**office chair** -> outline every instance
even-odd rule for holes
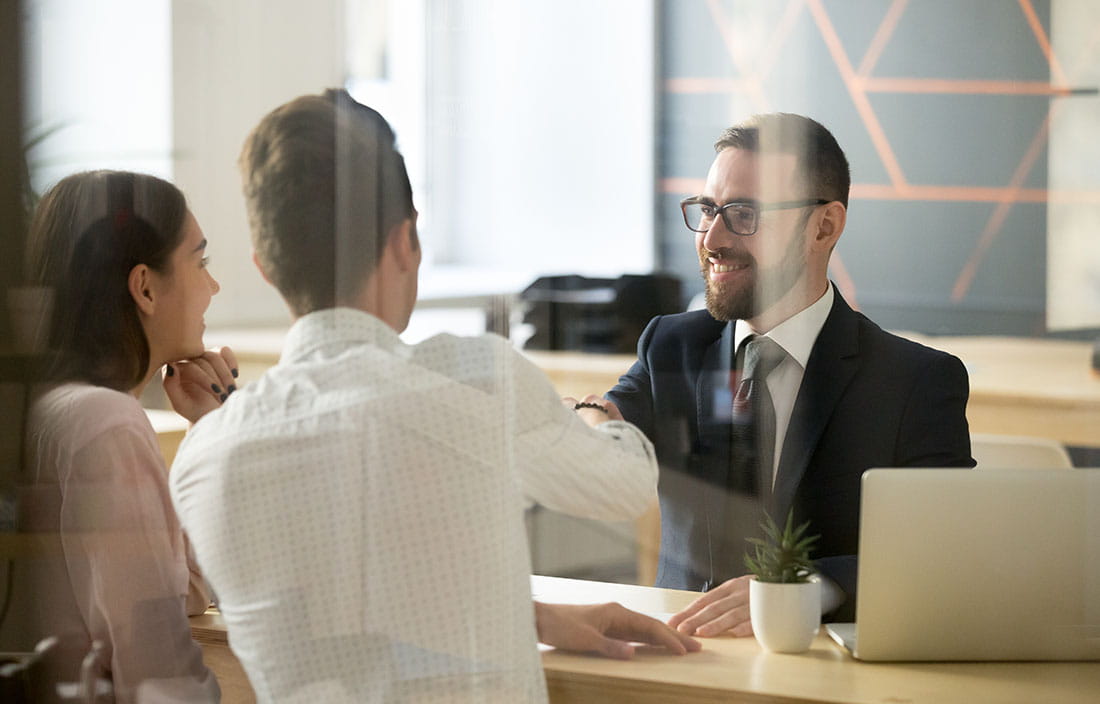
[[[977,469],[1061,469],[1072,468],[1072,462],[1066,450],[1060,442],[1048,438],[977,433],[973,433],[971,437],[972,455],[977,462]]]

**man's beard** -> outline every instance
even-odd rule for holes
[[[760,271],[753,256],[743,251],[736,253],[728,249],[709,254],[721,254],[721,261],[734,263],[746,266],[749,273],[736,285],[726,285],[712,282],[709,275],[708,250],[699,249],[700,266],[705,285],[705,296],[706,308],[716,320],[725,321],[754,318],[771,307],[790,291],[801,276],[806,266],[807,260],[802,248],[803,239],[797,231],[780,262],[768,270]]]

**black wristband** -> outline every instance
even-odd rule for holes
[[[601,411],[606,414],[608,414],[607,408],[597,403],[589,402],[579,402],[574,405],[574,410],[578,410],[584,408],[589,408]]]

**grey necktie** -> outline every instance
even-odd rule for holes
[[[786,356],[786,352],[769,337],[751,336],[743,342],[743,361],[733,398],[732,421],[730,490],[760,497],[771,485],[775,438],[775,411],[766,381],[767,377]]]

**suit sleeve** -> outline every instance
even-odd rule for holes
[[[968,426],[965,413],[969,387],[966,369],[958,358],[938,351],[918,374],[905,403],[892,466],[901,467],[973,467]],[[815,563],[819,571],[833,581],[849,597],[831,616],[831,620],[854,621],[854,607],[858,578],[858,558],[854,555],[843,555],[818,559]]]
[[[968,425],[965,413],[969,388],[967,370],[958,358],[944,353],[938,353],[932,362],[926,366],[914,385],[905,407],[896,452],[896,467],[974,467],[976,462],[972,459]]]
[[[649,366],[648,351],[661,318],[658,316],[650,321],[639,338],[637,347],[638,359],[626,373],[620,377],[618,384],[605,394],[605,398],[616,404],[625,419],[636,426],[652,440],[654,436],[654,401],[652,393],[652,378]]]

